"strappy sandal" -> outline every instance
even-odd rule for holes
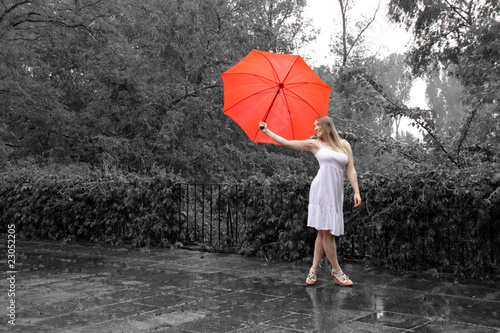
[[[353,284],[353,283],[345,273],[341,270],[337,272],[336,272],[332,270],[331,272],[334,279],[334,283],[343,286],[352,286]]]
[[[312,285],[316,283],[317,279],[317,274],[318,270],[316,269],[311,268],[308,275],[307,276],[306,281],[305,281],[307,285]]]

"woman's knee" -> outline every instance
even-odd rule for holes
[[[331,243],[334,236],[327,230],[322,230],[320,231],[321,233],[317,236],[320,236],[324,244],[325,243]]]

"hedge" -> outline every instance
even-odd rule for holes
[[[489,169],[469,169],[453,170],[428,167],[412,171],[387,174],[366,173],[360,176],[360,186],[365,198],[364,203],[359,212],[347,210],[348,222],[347,233],[353,238],[354,252],[369,256],[375,262],[380,262],[390,267],[410,269],[421,268],[429,268],[473,276],[482,276],[498,273],[500,250],[500,195],[498,185]]]
[[[477,277],[493,276],[499,272],[500,237],[500,184],[488,169],[437,170],[431,167],[405,171],[381,173],[366,172],[357,176],[364,203],[358,208],[353,208],[353,192],[349,182],[345,180],[345,200],[344,205],[345,235],[338,238],[339,254],[345,257],[363,259],[366,264],[382,265],[386,267],[410,270],[432,269],[437,271]],[[240,253],[294,260],[312,256],[315,232],[306,227],[307,215],[308,191],[311,179],[290,176],[286,179],[251,180],[247,181],[248,211],[250,223],[247,227]]]
[[[100,172],[72,173],[51,172],[37,169],[16,171],[2,174],[0,181],[0,230],[4,233],[9,223],[16,223],[16,232],[20,237],[70,241],[79,240],[115,244],[131,241],[134,246],[154,246],[182,241],[179,237],[182,224],[172,216],[171,208],[176,195],[173,191],[173,184],[183,180],[172,174],[165,174],[148,177],[131,174],[113,174]]]
[[[500,250],[500,190],[492,172],[485,169],[436,170],[430,166],[396,172],[368,172],[357,175],[364,203],[358,208],[352,208],[352,190],[349,183],[345,180],[345,235],[338,238],[340,256],[362,259],[365,263],[409,270],[431,268],[439,271],[482,277],[498,274]],[[28,170],[3,173],[0,179],[0,230],[5,233],[8,223],[15,223],[19,237],[59,240],[87,240],[95,242],[114,243],[130,242],[136,246],[167,246],[174,243],[192,240],[192,230],[188,237],[186,216],[198,212],[185,212],[189,207],[179,206],[180,191],[175,189],[185,180],[172,174],[141,176],[133,174],[104,174],[100,172],[74,173],[56,173]],[[238,241],[219,244],[214,249],[293,261],[312,257],[315,231],[306,227],[309,187],[312,179],[295,175],[281,176],[277,175],[269,178],[254,176],[243,181],[245,208],[239,211],[246,216],[240,222]],[[228,203],[235,199],[234,193],[224,192],[222,200]]]

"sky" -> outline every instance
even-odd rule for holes
[[[332,36],[342,32],[340,6],[338,0],[308,0],[308,4],[305,15],[312,20],[313,25],[320,31],[315,42],[310,46],[310,50],[304,50],[303,54],[311,58],[312,66],[332,63],[329,50]],[[404,53],[408,47],[412,37],[410,32],[408,32],[402,27],[389,21],[386,13],[389,0],[380,0],[380,6],[374,21],[364,33],[365,38],[371,41],[374,53],[379,53],[382,55],[388,55],[392,53]],[[375,13],[379,0],[350,0],[353,6],[352,11],[348,14],[353,22],[365,19],[371,19]],[[412,89],[410,100],[407,104],[410,107],[419,107],[424,109],[428,108],[425,98],[425,91],[426,87],[425,82],[419,79],[414,82]],[[418,133],[414,133],[413,127],[408,128],[407,121],[402,121],[401,127],[409,130],[414,134],[420,136]]]
[[[314,26],[320,29],[320,32],[315,43],[311,46],[315,51],[315,58],[318,63],[327,63],[331,60],[328,55],[329,51],[329,46],[332,35],[339,34],[342,32],[340,6],[337,0],[308,0],[308,4],[306,13],[307,17],[311,18]],[[388,54],[396,52],[402,53],[406,48],[407,44],[411,39],[411,34],[407,32],[401,27],[389,21],[386,15],[389,0],[381,0],[380,4],[380,8],[377,13],[374,21],[364,33],[365,38],[371,41],[375,51],[379,51],[382,54]],[[375,13],[378,4],[378,0],[350,0],[353,5],[352,12],[347,13],[352,21],[362,20],[363,17],[371,19]]]

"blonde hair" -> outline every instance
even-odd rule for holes
[[[333,147],[337,146],[338,147],[347,154],[347,152],[343,145],[341,143],[341,139],[336,129],[332,119],[327,116],[323,116],[316,119],[321,126],[324,134],[323,133],[322,139],[327,142]]]

